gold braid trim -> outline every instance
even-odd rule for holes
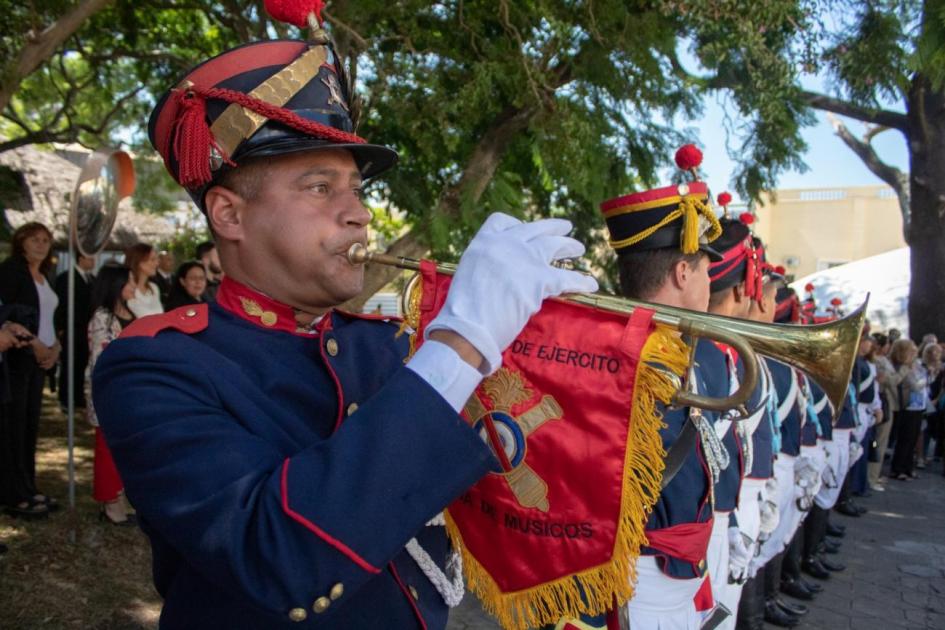
[[[577,618],[583,613],[597,615],[624,604],[632,598],[637,577],[635,567],[641,546],[647,543],[644,528],[653,507],[659,496],[665,455],[659,431],[664,425],[656,407],[657,401],[668,403],[675,392],[677,379],[685,371],[688,361],[688,348],[673,330],[659,325],[644,344],[633,388],[618,525],[614,547],[610,560],[602,564],[539,586],[516,592],[503,592],[492,577],[465,547],[460,531],[448,510],[444,511],[447,532],[454,547],[461,552],[468,588],[476,594],[486,611],[493,615],[505,630],[521,630],[556,623],[564,617]]]
[[[700,235],[699,230],[699,217],[703,217],[708,223],[708,228],[705,235],[707,242],[712,242],[722,234],[722,228],[714,213],[708,205],[702,200],[701,195],[688,195],[681,198],[679,206],[656,224],[632,236],[619,240],[610,240],[609,244],[615,249],[621,249],[642,241],[650,236],[660,229],[680,218],[683,220],[680,248],[684,254],[693,254],[698,251]]]
[[[422,299],[423,287],[422,279],[418,273],[408,284],[405,290],[409,292],[407,303],[407,311],[403,314],[404,318],[396,335],[397,338],[405,333],[409,333],[409,349],[407,357],[404,360],[405,364],[416,352],[416,344],[417,332],[420,326],[421,314],[420,307]]]

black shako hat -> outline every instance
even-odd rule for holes
[[[685,254],[693,254],[699,251],[705,252],[711,261],[720,259],[720,255],[711,243],[721,234],[721,228],[712,208],[707,185],[699,180],[686,183],[628,194],[602,202],[600,208],[610,235],[609,244],[617,253],[672,248],[678,249]],[[694,180],[697,176],[696,171],[702,160],[702,153],[693,145],[685,145],[677,151],[675,159],[680,170],[691,172]]]
[[[148,129],[150,142],[161,155],[171,176],[185,188],[202,210],[204,192],[244,159],[330,148],[350,150],[364,178],[375,176],[392,167],[397,161],[397,153],[389,148],[369,143],[355,134],[356,115],[352,117],[352,93],[344,68],[325,32],[319,28],[313,35],[313,41],[275,40],[251,43],[229,50],[202,63],[186,73],[174,87],[163,95],[151,115]]]

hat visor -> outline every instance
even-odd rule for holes
[[[278,156],[309,151],[332,149],[348,150],[355,159],[363,178],[367,179],[378,175],[392,168],[399,161],[397,152],[385,146],[363,143],[333,143],[323,139],[312,137],[287,137],[279,140],[271,140],[255,147],[249,146],[245,151],[238,151],[233,160],[238,164],[241,159],[259,157]]]

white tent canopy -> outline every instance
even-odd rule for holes
[[[909,247],[894,250],[811,274],[795,281],[792,285],[802,300],[806,297],[805,286],[811,282],[815,288],[814,293],[819,312],[823,312],[834,297],[842,298],[845,312],[850,312],[865,300],[868,293],[870,298],[867,315],[874,331],[885,331],[891,328],[897,328],[908,335],[908,311],[909,288],[911,273]]]

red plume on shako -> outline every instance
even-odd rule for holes
[[[753,224],[755,220],[755,216],[749,212],[743,212],[739,217],[740,222],[747,226],[749,226]]]
[[[291,24],[301,28],[312,25],[308,16],[313,15],[319,25],[322,21],[321,12],[324,7],[324,0],[265,0],[264,4],[267,12],[274,20]]]
[[[695,180],[697,177],[695,170],[701,165],[703,158],[702,152],[694,144],[687,144],[680,147],[675,154],[675,161],[677,165],[681,170],[690,172]]]

